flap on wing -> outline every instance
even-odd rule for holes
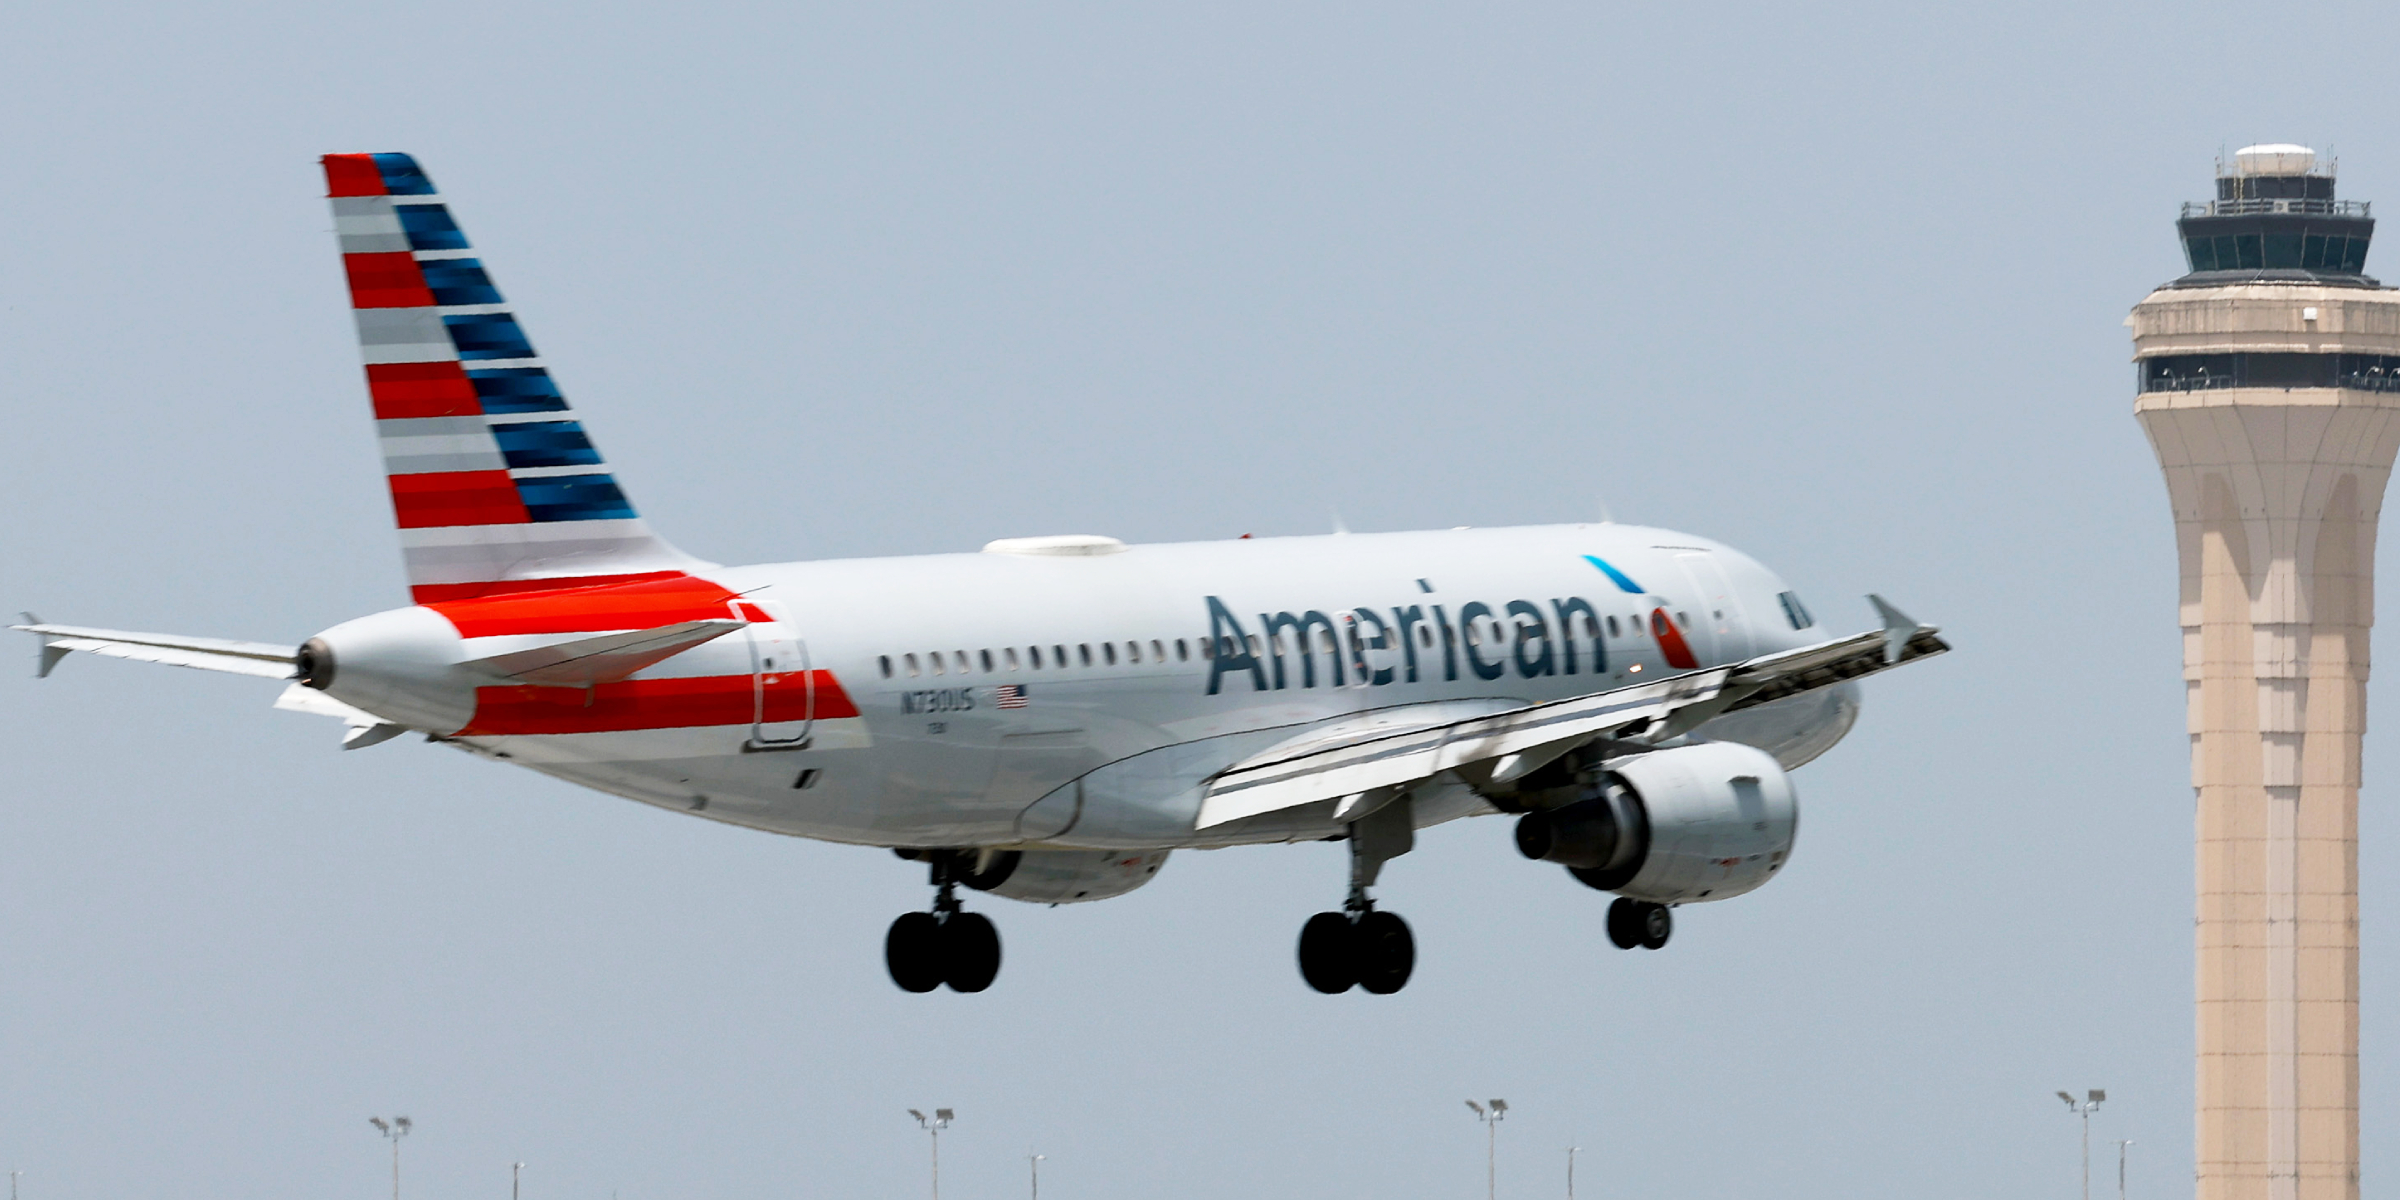
[[[579,686],[620,680],[659,662],[742,627],[743,622],[727,619],[704,619],[568,641],[474,660],[465,664],[469,669],[497,677],[553,686]]]
[[[66,653],[77,651],[124,659],[237,674],[286,679],[293,677],[296,651],[293,647],[221,639],[109,630],[32,622],[28,613],[29,623],[10,627],[42,638],[37,674],[45,677]]]
[[[1305,804],[1415,783],[1460,766],[1517,755],[1546,762],[1573,747],[1603,736],[1649,746],[1683,734],[1714,717],[1874,673],[1950,649],[1933,628],[1896,622],[1881,630],[1605,692],[1360,737],[1293,739],[1228,768],[1211,781],[1196,824],[1201,828]]]

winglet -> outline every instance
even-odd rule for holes
[[[1910,641],[1920,632],[1928,629],[1878,595],[1870,593],[1867,598],[1876,610],[1884,625],[1885,640],[1884,653],[1887,666],[1897,664]]]
[[[43,624],[36,615],[28,611],[20,613],[26,624],[14,628],[36,633],[41,639],[37,653],[37,678],[46,678],[61,659],[70,653],[70,649],[55,644],[32,628]]]

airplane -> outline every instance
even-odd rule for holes
[[[1131,544],[1089,533],[1000,539],[970,553],[721,567],[680,552],[640,518],[424,170],[406,153],[325,155],[325,174],[413,603],[337,624],[295,646],[46,624],[27,613],[43,677],[70,651],[287,681],[275,707],[342,720],[346,750],[409,735],[642,803],[752,829],[893,851],[927,869],[931,906],[897,917],[885,937],[886,970],[905,992],[983,992],[1001,968],[1000,936],[959,889],[1047,905],[1111,899],[1147,884],[1175,850],[1339,839],[1351,852],[1345,902],[1304,921],[1297,948],[1302,979],[1319,992],[1397,993],[1416,964],[1408,923],[1371,897],[1385,863],[1412,850],[1417,830],[1469,816],[1512,815],[1517,849],[1613,896],[1605,928],[1619,949],[1664,947],[1678,906],[1726,900],[1760,888],[1789,861],[1798,813],[1790,772],[1833,747],[1858,719],[1860,678],[1950,649],[1936,631],[1871,595],[1880,628],[1833,637],[1772,570],[1726,545],[1682,532],[1609,523]]]

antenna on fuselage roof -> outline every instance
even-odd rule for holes
[[[1614,518],[1604,497],[1595,495],[1595,500],[1600,510],[1602,524],[1615,524]]]
[[[1331,516],[1333,534],[1346,535],[1351,532],[1344,518],[1338,509],[1328,509]]]

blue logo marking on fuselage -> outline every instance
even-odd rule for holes
[[[1601,571],[1623,591],[1632,594],[1643,594],[1644,590],[1636,582],[1607,562],[1597,556],[1585,555],[1586,560]]]

